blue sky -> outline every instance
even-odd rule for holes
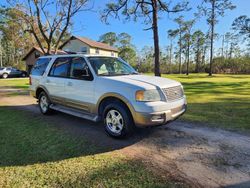
[[[100,18],[100,12],[110,0],[91,0],[95,2],[93,10],[89,11],[81,12],[73,18],[73,23],[72,34],[79,36],[84,36],[94,40],[98,40],[100,35],[110,31],[118,33],[125,32],[131,35],[133,39],[133,43],[139,51],[145,45],[149,46],[153,46],[153,37],[152,30],[144,31],[143,29],[148,28],[142,23],[142,19],[137,22],[132,21],[124,23],[121,16],[121,20],[115,19],[111,17],[109,20],[110,24],[108,25],[102,22]],[[167,46],[169,42],[167,36],[167,31],[170,29],[174,29],[178,27],[172,20],[180,15],[184,15],[184,19],[187,20],[194,18],[193,13],[197,11],[197,5],[201,4],[202,0],[189,0],[190,4],[188,5],[193,9],[190,11],[177,14],[171,14],[169,15],[165,13],[161,14],[161,17],[159,21],[159,32],[160,46],[163,47]],[[250,0],[231,0],[233,4],[237,6],[237,8],[231,11],[227,11],[224,17],[220,17],[218,25],[216,25],[216,32],[221,35],[225,33],[230,30],[233,20],[237,17],[241,15],[246,15],[250,17]],[[193,30],[200,29],[205,32],[209,29],[205,19],[203,18],[197,22]],[[215,47],[219,48],[221,45],[221,38],[215,42]],[[4,5],[7,1],[2,1],[0,4]],[[181,0],[172,0],[172,2],[179,1]],[[50,11],[53,12],[53,10]]]
[[[108,0],[99,1],[95,1],[94,11],[88,12],[83,12],[78,15],[74,18],[74,23],[73,34],[75,35],[88,37],[95,40],[98,40],[99,36],[107,32],[112,31],[117,33],[126,32],[130,34],[133,38],[133,42],[136,47],[140,50],[144,45],[153,46],[153,36],[151,30],[147,31],[142,30],[147,27],[140,20],[136,23],[132,21],[124,23],[121,16],[121,20],[111,18],[109,19],[110,25],[105,25],[107,24],[101,22],[100,17],[99,11],[103,8],[105,4]],[[216,27],[216,33],[222,34],[230,30],[233,20],[237,17],[241,15],[246,15],[250,16],[250,10],[249,12],[250,4],[250,0],[232,0],[233,4],[237,6],[237,8],[231,11],[227,11],[224,17],[221,17],[219,23]],[[159,30],[160,46],[163,47],[168,44],[167,34],[167,30],[174,29],[178,26],[172,21],[179,14],[170,14],[169,16],[166,14],[161,14],[161,18],[159,21]],[[203,1],[201,0],[190,0],[190,7],[193,7],[192,11],[180,14],[184,15],[187,20],[193,18],[193,12],[196,11],[196,7]],[[208,29],[208,26],[204,18],[196,24],[195,29],[202,29],[205,33]],[[216,43],[216,47],[219,47],[221,43],[219,39]]]

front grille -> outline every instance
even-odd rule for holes
[[[167,101],[172,101],[182,98],[184,94],[183,90],[181,86],[174,86],[176,87],[164,88],[162,89],[167,99]]]

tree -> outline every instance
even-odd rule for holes
[[[99,38],[99,42],[102,42],[110,45],[111,46],[115,46],[115,42],[116,43],[118,39],[117,38],[116,33],[112,32],[107,32],[109,33],[106,33],[100,36]]]
[[[99,41],[110,45],[118,48],[119,52],[118,54],[119,56],[120,57],[131,64],[131,65],[135,66],[136,62],[136,53],[134,45],[131,42],[132,38],[129,34],[124,32],[119,34],[117,34],[114,32],[109,32],[104,34],[99,37]]]
[[[132,37],[128,34],[124,32],[117,35],[118,42],[119,56],[123,59],[131,64],[131,65],[136,66],[136,53],[134,45],[131,43]]]
[[[178,45],[179,43],[179,55],[178,53],[179,57],[179,74],[181,74],[182,70],[181,71],[182,65],[182,53],[183,49],[181,48],[183,48],[182,41],[183,37],[184,25],[184,17],[182,16],[180,16],[177,18],[173,20],[178,24],[178,29],[174,31],[177,32],[178,32],[179,36]]]
[[[168,30],[168,37],[170,41],[169,52],[169,59],[170,65],[169,67],[170,71],[169,71],[171,74],[172,57],[173,55],[172,56],[173,52],[173,40],[177,37],[178,33],[178,30]]]
[[[25,28],[25,23],[22,23],[18,18],[21,13],[16,11],[17,10],[13,9],[0,8],[0,31],[1,35],[0,39],[1,61],[1,66],[5,65],[6,66],[16,66],[20,68],[25,68],[20,64],[22,56],[30,49],[30,46],[34,46],[35,42],[32,36],[28,33],[23,30],[24,26]]]
[[[250,18],[248,16],[244,15],[240,16],[233,21],[232,25],[232,29],[237,32],[238,36],[243,36],[243,38],[247,40],[249,44],[250,42]]]
[[[151,24],[151,25],[147,30],[153,29],[154,44],[154,59],[155,71],[154,71],[156,76],[161,76],[160,71],[160,51],[159,46],[158,25],[159,13],[161,12],[174,13],[186,10],[187,8],[187,2],[178,3],[173,6],[170,6],[170,1],[166,2],[162,0],[135,0],[131,1],[127,0],[118,0],[120,1],[107,3],[102,15],[102,19],[107,23],[107,18],[111,15],[115,16],[115,18],[119,18],[120,11],[122,15],[124,15],[126,20],[129,20],[132,16],[136,22],[138,17],[144,18],[144,23],[147,24]]]
[[[190,56],[190,52],[191,40],[192,36],[191,31],[193,26],[195,22],[195,20],[192,20],[184,22],[184,29],[185,33],[184,37],[184,41],[186,41],[186,53],[187,57],[186,55],[187,59],[186,57],[187,60],[186,65],[186,75],[189,75],[189,70]]]
[[[200,30],[198,30],[194,32],[192,36],[193,49],[195,54],[195,58],[196,64],[195,71],[196,73],[200,72],[200,70],[202,62],[202,52],[203,54],[202,49],[204,48],[205,40],[205,34]]]
[[[209,76],[212,76],[212,68],[213,56],[214,40],[215,26],[218,22],[218,18],[221,16],[224,16],[226,10],[231,10],[235,8],[235,7],[230,0],[203,0],[203,5],[198,7],[203,15],[207,16],[207,21],[211,28],[210,35],[210,59]]]
[[[18,20],[20,20],[26,24],[25,30],[33,35],[37,43],[45,55],[46,54],[50,54],[52,47],[56,51],[58,48],[61,41],[65,35],[69,27],[72,23],[72,19],[79,11],[88,10],[83,8],[86,6],[89,0],[60,0],[56,1],[50,0],[42,1],[44,0],[25,0],[21,2],[14,0],[10,0],[10,4],[16,11],[21,13]],[[43,42],[47,45],[44,48]],[[55,11],[50,11],[53,9]]]

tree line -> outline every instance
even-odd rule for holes
[[[210,76],[214,73],[250,73],[250,55],[248,47],[250,46],[250,18],[244,15],[240,16],[233,21],[232,26],[232,30],[223,35],[216,34],[217,26],[222,16],[237,7],[229,0],[200,0],[201,4],[195,9],[193,18],[188,20],[183,16],[179,16],[174,19],[177,27],[166,31],[166,39],[160,40],[168,40],[168,47],[159,47],[159,36],[158,32],[160,28],[158,21],[162,15],[167,14],[178,15],[191,10],[188,1],[184,0],[176,2],[167,0],[120,0],[118,1],[111,1],[107,3],[101,13],[100,17],[104,23],[109,23],[110,17],[117,18],[122,18],[126,21],[135,21],[142,20],[145,25],[145,30],[152,30],[154,42],[152,46],[146,46],[139,52],[132,43],[132,37],[126,33],[117,34],[113,32],[106,33],[99,37],[99,41],[106,43],[119,49],[119,56],[130,62],[139,72],[154,72],[157,77],[164,73],[184,73],[188,75],[191,72],[207,72]],[[89,11],[93,9],[94,0],[60,0],[56,1],[48,0],[25,0],[20,2],[15,0],[8,0],[9,5],[1,6],[0,11],[0,65],[20,65],[21,59],[31,46],[35,45],[40,47],[44,54],[49,54],[57,51],[59,46],[69,37],[72,31],[73,19],[76,15],[84,11]],[[194,29],[199,22],[201,18],[206,18],[207,23],[210,27],[207,31]],[[223,40],[220,48],[214,48],[214,41],[220,38]],[[245,45],[242,44],[244,40]]]

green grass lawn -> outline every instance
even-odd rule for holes
[[[139,161],[128,158],[116,151],[104,153],[100,153],[101,149],[92,145],[82,137],[77,137],[57,128],[51,124],[46,122],[40,117],[33,117],[25,112],[19,111],[5,107],[0,107],[0,187],[184,187],[179,183],[175,183],[159,177],[155,175]]]
[[[207,74],[192,74],[188,76],[182,75],[162,75],[165,77],[172,79],[179,80],[184,86],[186,96],[187,94],[188,106],[188,110],[182,118],[184,120],[195,122],[199,122],[206,123],[210,125],[225,128],[232,129],[245,130],[250,129],[250,75],[215,75],[212,77],[207,76]]]
[[[11,87],[17,89],[28,89],[29,87],[29,79],[27,78],[19,78],[15,79],[0,79],[0,88],[3,87]]]

